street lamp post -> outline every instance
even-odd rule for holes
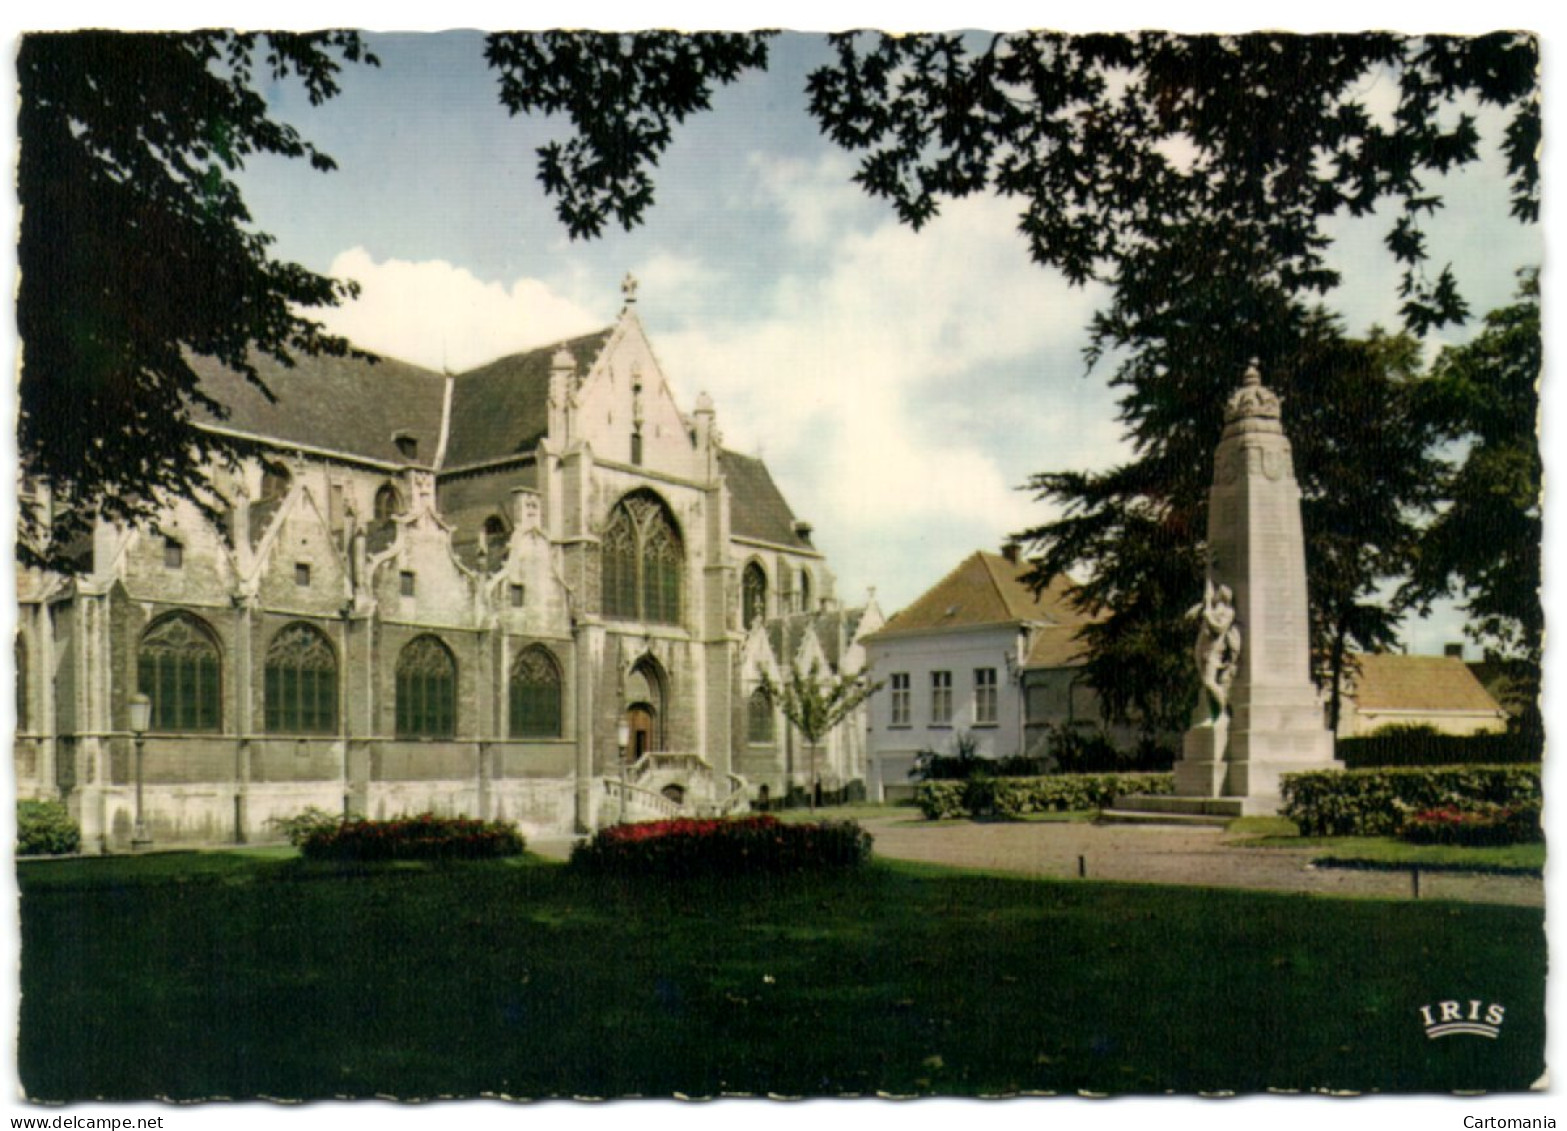
[[[630,727],[626,719],[622,718],[617,725],[616,734],[620,783],[620,807],[618,823],[625,824],[628,805],[628,771],[626,755],[630,737]]]
[[[622,719],[614,730],[614,742],[621,757],[621,818],[615,824],[625,824],[625,790],[627,790],[627,780],[625,780],[625,747],[632,745],[632,725]]]
[[[137,692],[130,697],[129,704],[130,728],[133,734],[135,759],[135,807],[132,843],[133,848],[143,847],[151,842],[145,823],[144,810],[144,756],[145,734],[149,727],[152,702],[145,693]]]

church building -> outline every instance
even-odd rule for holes
[[[864,715],[848,720],[811,757],[760,685],[817,659],[825,673],[860,671],[864,638],[883,623],[876,606],[842,609],[826,562],[761,461],[723,448],[712,401],[703,393],[688,414],[677,406],[636,313],[634,281],[627,280],[625,306],[613,327],[450,375],[389,359],[301,358],[296,369],[257,359],[274,400],[219,363],[195,359],[205,390],[230,413],[201,426],[243,442],[249,454],[236,469],[213,468],[212,481],[230,505],[224,523],[213,523],[187,502],[171,506],[147,529],[99,523],[73,577],[21,569],[16,757],[19,797],[62,797],[82,826],[84,850],[277,839],[270,821],[313,808],[378,817],[426,811],[517,821],[528,834],[583,832],[622,819],[740,811],[808,789],[852,794],[865,780]],[[47,484],[24,486],[48,506]]]

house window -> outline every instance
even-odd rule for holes
[[[396,667],[396,735],[401,738],[451,738],[456,731],[456,661],[440,639],[430,634],[415,638],[401,650]]]
[[[522,608],[525,603],[525,586],[521,584],[511,584],[509,587],[509,600],[511,608]]]
[[[513,664],[509,681],[510,701],[510,733],[513,738],[559,737],[562,732],[562,678],[556,662],[547,649],[536,645],[521,650]]]
[[[911,697],[909,673],[903,672],[890,675],[891,705],[890,725],[894,727],[906,727],[910,725],[911,717]]]
[[[631,464],[640,466],[643,461],[643,438],[640,431],[636,431],[631,434]]]
[[[409,432],[398,432],[393,437],[395,445],[401,457],[410,460],[416,459],[418,454],[418,438]]]
[[[400,594],[404,597],[414,597],[416,590],[416,576],[414,572],[410,571],[401,571],[399,576],[400,586]]]
[[[264,661],[265,727],[270,733],[331,734],[337,731],[338,668],[335,653],[327,638],[314,626],[296,622],[281,629],[273,638]]]
[[[296,563],[295,570],[295,577],[296,585],[302,587],[309,587],[311,580],[311,566],[307,563]]]
[[[601,595],[604,614],[609,618],[671,624],[679,624],[683,575],[684,547],[677,529],[664,503],[649,492],[636,492],[615,506],[601,539]]]
[[[997,721],[997,691],[996,668],[981,668],[974,671],[974,722],[978,725],[994,725]]]
[[[181,569],[183,564],[183,544],[173,539],[166,539],[164,546],[164,564],[167,569]]]
[[[950,725],[952,717],[952,684],[950,671],[932,671],[931,678],[930,722],[933,725]]]
[[[749,696],[747,717],[748,721],[747,730],[748,742],[752,744],[765,745],[772,744],[775,740],[774,712],[772,700],[764,688],[758,688]]]
[[[190,614],[176,613],[154,623],[143,635],[138,650],[138,689],[151,699],[150,729],[163,732],[219,730],[221,719],[221,661],[218,645],[206,624]]]
[[[767,577],[759,563],[751,562],[745,567],[742,578],[742,624],[748,630],[756,623],[766,618]]]

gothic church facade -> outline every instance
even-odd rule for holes
[[[633,290],[613,327],[452,375],[389,360],[305,359],[296,370],[258,364],[273,401],[231,370],[197,359],[204,388],[231,411],[202,425],[245,441],[254,455],[212,477],[231,509],[221,525],[180,503],[147,530],[99,524],[73,577],[23,570],[19,577],[17,777],[20,797],[63,797],[81,824],[87,850],[129,847],[140,816],[152,844],[245,842],[277,838],[271,821],[312,807],[378,817],[432,810],[517,821],[527,833],[583,832],[615,820],[744,809],[802,789],[851,790],[864,779],[864,717],[848,720],[811,760],[760,685],[792,663],[854,673],[865,663],[861,639],[883,622],[875,607],[842,609],[827,565],[760,460],[724,449],[705,393],[688,415],[678,408],[640,322]],[[131,732],[131,698],[150,698],[150,726]]]

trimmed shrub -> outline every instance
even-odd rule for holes
[[[783,823],[769,815],[727,819],[678,819],[611,826],[573,847],[571,866],[585,871],[626,876],[673,878],[703,875],[729,876],[752,873],[786,873],[857,867],[870,857],[872,837],[854,822]]]
[[[1528,764],[1540,762],[1542,745],[1539,736],[1516,732],[1463,735],[1442,734],[1427,726],[1386,726],[1367,736],[1338,739],[1335,753],[1349,769],[1383,767]]]
[[[16,851],[18,856],[73,854],[80,850],[81,836],[79,825],[71,817],[65,804],[58,801],[23,800],[17,802],[17,842]]]
[[[1482,803],[1506,807],[1541,800],[1540,768],[1536,766],[1469,766],[1458,768],[1402,768],[1312,772],[1285,775],[1280,783],[1284,804],[1281,815],[1294,821],[1304,836],[1396,835],[1407,813],[1448,807],[1473,808]]]
[[[1399,831],[1399,837],[1412,843],[1477,847],[1537,842],[1543,839],[1540,804],[1535,800],[1508,806],[1477,804],[1466,807],[1453,805],[1407,813]]]
[[[526,843],[514,825],[503,822],[441,817],[429,813],[386,820],[351,819],[313,830],[299,845],[305,859],[362,862],[409,860],[461,860],[484,859],[521,855]]]
[[[316,832],[336,829],[344,820],[343,815],[330,812],[311,806],[292,816],[268,818],[265,824],[274,828],[283,834],[290,844],[299,847]]]
[[[927,819],[966,817],[1013,817],[1039,812],[1101,809],[1112,803],[1116,797],[1129,794],[1168,794],[1174,791],[1173,774],[1086,774],[1030,777],[976,778],[963,782],[926,782],[917,789],[914,801]]]

